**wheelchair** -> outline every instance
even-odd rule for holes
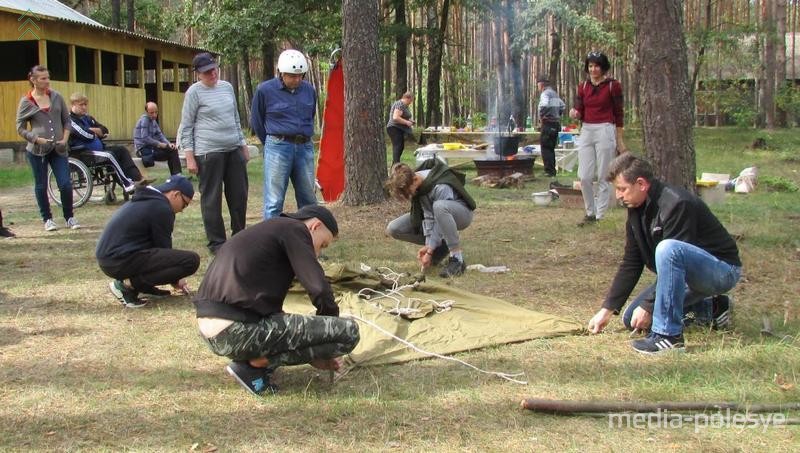
[[[73,207],[78,208],[91,199],[93,191],[99,186],[104,190],[103,200],[107,205],[117,201],[116,190],[117,186],[124,187],[119,181],[112,163],[108,158],[97,154],[93,151],[84,150],[77,154],[71,155],[68,160],[70,178],[73,190]],[[57,205],[61,205],[60,195],[56,178],[51,167],[48,171],[48,179],[47,192],[50,199]],[[127,202],[130,195],[123,190],[123,198]]]

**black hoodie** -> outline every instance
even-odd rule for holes
[[[124,258],[135,252],[153,248],[172,248],[172,235],[175,219],[175,215],[167,198],[161,192],[150,186],[143,188],[137,189],[130,201],[117,210],[106,225],[98,241],[96,249],[96,257],[100,265]]]

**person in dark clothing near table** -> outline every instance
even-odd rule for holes
[[[632,346],[638,352],[650,354],[685,349],[683,333],[685,311],[690,307],[697,311],[705,304],[716,327],[724,327],[729,323],[731,306],[728,296],[714,297],[732,289],[740,278],[742,266],[735,241],[700,198],[683,189],[665,184],[654,177],[651,165],[647,161],[626,152],[611,162],[607,179],[614,184],[617,197],[628,209],[624,255],[603,306],[589,322],[588,329],[591,333],[599,333],[608,323],[612,314],[617,314],[636,285],[645,266],[657,274],[653,301],[647,301],[638,297],[640,305],[633,311],[630,323],[631,328],[643,330],[650,329],[650,333],[646,338],[633,341]]]
[[[225,369],[239,384],[255,395],[275,393],[277,388],[271,381],[272,373],[280,366],[308,364],[320,369],[337,370],[341,364],[339,357],[352,351],[359,341],[358,325],[354,320],[340,318],[332,289],[318,261],[320,251],[330,245],[338,235],[338,225],[332,213],[321,205],[305,206],[296,212],[269,219],[247,228],[231,238],[219,251],[209,267],[193,300],[196,310],[200,335],[214,353],[233,360]],[[295,277],[304,288],[316,309],[316,316],[284,313],[282,305]]]
[[[297,208],[317,204],[315,189],[313,136],[317,97],[313,85],[304,79],[309,67],[307,60],[301,52],[289,48],[280,54],[277,65],[278,75],[271,79],[260,83],[253,98],[250,123],[253,131],[264,146],[263,219],[278,217],[282,213],[288,184],[290,179],[294,188]]]
[[[114,213],[99,238],[95,253],[99,266],[104,273],[115,280],[110,283],[111,292],[127,308],[140,308],[147,302],[138,298],[139,292],[163,296],[169,293],[155,286],[168,284],[188,295],[188,289],[185,278],[195,273],[199,267],[200,259],[198,254],[192,251],[176,250],[172,248],[172,236],[176,214],[183,211],[192,201],[194,189],[190,181],[180,175],[173,175],[162,185],[137,188],[131,200]]]
[[[415,123],[412,119],[412,114],[409,107],[413,101],[413,94],[409,92],[405,92],[400,99],[392,104],[389,111],[389,118],[386,129],[392,143],[393,153],[393,157],[392,164],[399,163],[404,149],[406,135],[413,135],[412,127]]]
[[[537,81],[537,87],[541,93],[538,108],[539,119],[541,124],[540,141],[541,154],[544,166],[545,174],[550,177],[556,177],[555,148],[558,142],[558,136],[561,129],[560,119],[565,109],[565,104],[558,95],[546,77],[540,77]]]
[[[136,183],[142,183],[142,174],[136,166],[126,148],[122,146],[112,146],[106,147],[102,140],[108,136],[109,132],[108,128],[99,122],[92,116],[88,114],[88,97],[82,93],[73,93],[70,97],[71,106],[70,110],[71,132],[69,139],[70,155],[77,156],[84,152],[89,152],[98,158],[108,160],[114,169],[118,182],[126,192],[133,192]]]

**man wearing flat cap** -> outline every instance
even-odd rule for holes
[[[101,234],[95,251],[98,264],[103,272],[114,279],[110,284],[110,290],[125,307],[136,308],[144,306],[147,302],[139,298],[139,293],[166,295],[170,293],[155,287],[168,284],[187,294],[188,290],[185,279],[197,271],[200,261],[199,254],[190,251],[172,249],[172,236],[176,214],[183,211],[192,201],[194,189],[190,181],[180,175],[173,175],[162,185],[137,188],[131,200],[114,213]]]
[[[339,308],[318,259],[321,250],[329,246],[338,235],[338,224],[331,212],[323,206],[309,205],[293,213],[285,213],[247,228],[232,238],[219,251],[209,267],[193,300],[196,309],[200,334],[213,353],[232,359],[225,370],[253,395],[273,394],[278,390],[271,380],[272,374],[279,366],[309,364],[319,369],[336,370],[341,366],[339,357],[353,350],[360,339],[355,320],[339,318]],[[305,289],[316,310],[316,315],[289,314],[283,311],[284,300],[295,277]]]
[[[187,171],[198,176],[199,184],[201,212],[209,250],[213,255],[227,240],[225,224],[222,213],[222,200],[223,194],[229,211],[231,236],[245,228],[248,193],[248,180],[246,164],[250,157],[244,135],[241,129],[236,97],[231,84],[219,78],[219,69],[217,61],[211,53],[203,52],[195,56],[192,64],[198,80],[187,89],[182,107],[180,143],[185,152]]]

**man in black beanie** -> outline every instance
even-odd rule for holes
[[[201,336],[215,354],[228,357],[233,361],[225,369],[237,382],[254,395],[275,393],[278,389],[271,381],[272,374],[278,366],[308,364],[320,369],[335,370],[342,366],[339,357],[352,351],[359,341],[358,326],[354,320],[339,318],[339,310],[331,287],[318,260],[321,250],[329,246],[338,235],[338,225],[332,213],[321,205],[307,205],[296,212],[271,218],[243,230],[230,238],[218,251],[207,271],[194,300]],[[289,314],[283,311],[284,300],[295,277],[304,288],[316,309],[316,315]]]

